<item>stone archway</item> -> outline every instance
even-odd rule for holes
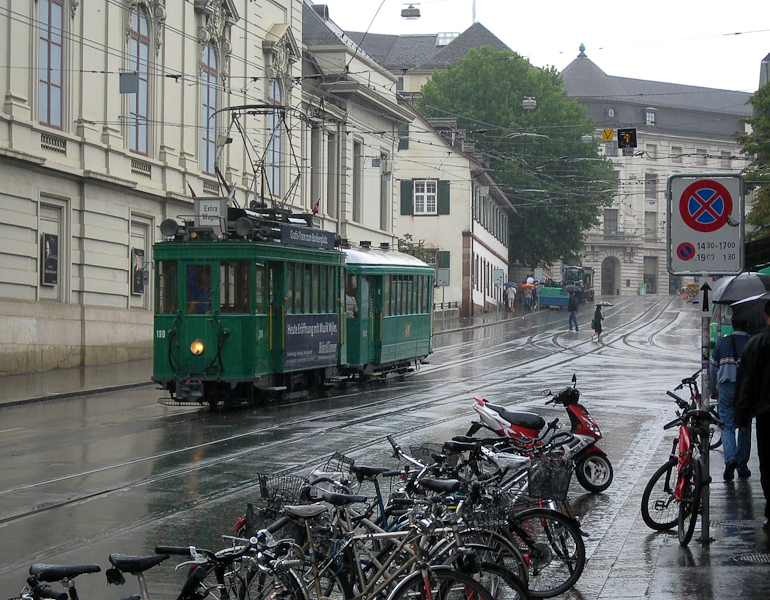
[[[602,295],[618,295],[621,287],[621,265],[619,259],[613,256],[609,256],[604,259],[601,266]]]

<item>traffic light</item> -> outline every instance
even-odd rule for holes
[[[627,128],[625,129],[618,129],[618,148],[622,149],[625,148],[637,148],[637,141],[636,128]]]

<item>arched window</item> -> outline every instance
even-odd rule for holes
[[[282,140],[281,136],[282,126],[282,110],[275,109],[270,112],[267,152],[268,174],[268,183],[272,196],[281,196],[282,192],[281,187],[281,162]],[[276,79],[270,81],[269,96],[269,103],[278,106],[282,105],[282,91],[280,81]]]
[[[148,154],[148,121],[149,85],[149,49],[150,45],[149,32],[149,23],[145,8],[138,5],[132,9],[129,57],[129,70],[138,73],[138,89],[136,93],[130,96],[129,123],[129,150],[143,154]]]
[[[43,124],[58,128],[62,128],[63,100],[62,88],[63,48],[62,35],[64,4],[62,0],[40,0],[39,9],[39,50],[38,65],[39,69],[38,84],[39,121]]]
[[[202,142],[201,163],[202,171],[209,174],[215,174],[216,132],[216,118],[211,118],[217,109],[217,95],[218,67],[216,50],[213,44],[208,44],[204,50],[201,80],[202,110]]]

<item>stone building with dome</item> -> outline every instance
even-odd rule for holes
[[[734,133],[743,131],[745,126],[740,120],[750,116],[749,93],[607,75],[590,59],[581,44],[580,53],[562,72],[564,87],[568,95],[584,105],[596,123],[596,135],[601,137],[604,130],[615,130],[614,140],[603,142],[603,152],[613,160],[616,192],[613,204],[605,209],[599,226],[587,232],[582,253],[582,265],[595,268],[595,289],[603,295],[658,294],[673,293],[684,284],[681,277],[670,276],[667,271],[666,189],[668,177],[675,174],[736,174],[749,163],[740,153]],[[618,149],[617,128],[636,128],[638,147],[631,149]]]

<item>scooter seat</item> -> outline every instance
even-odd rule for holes
[[[486,407],[495,411],[506,420],[513,425],[517,425],[529,429],[539,431],[545,427],[546,423],[544,419],[538,414],[522,411],[513,411],[500,406],[487,403]]]

